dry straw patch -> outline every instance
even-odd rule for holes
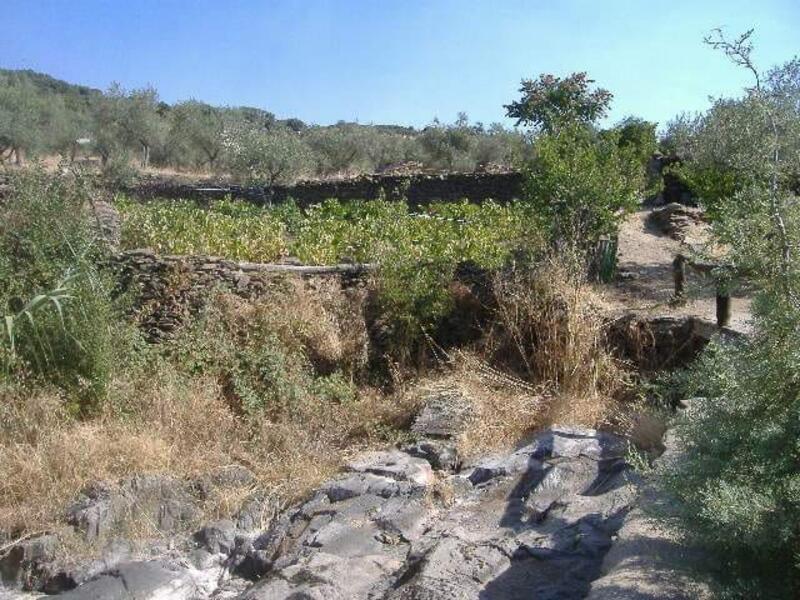
[[[168,474],[174,477],[194,477],[232,465],[244,465],[256,475],[257,486],[275,496],[280,504],[291,501],[331,476],[348,456],[362,449],[388,443],[407,424],[416,407],[412,398],[403,395],[389,396],[362,386],[351,400],[340,402],[316,396],[313,388],[292,406],[277,406],[265,413],[245,414],[232,405],[218,374],[190,375],[165,359],[158,359],[141,370],[130,369],[116,375],[100,414],[80,422],[64,412],[65,399],[47,389],[34,392],[13,385],[0,390],[0,530],[12,533],[59,528],[65,508],[87,484],[102,480],[114,482],[138,474]],[[248,304],[232,298],[220,298],[215,318],[226,320],[213,334],[243,335],[255,320],[261,327],[271,327],[290,349],[323,356],[334,365],[354,365],[361,359],[348,355],[358,334],[345,306],[304,298],[290,303],[288,295],[283,301]],[[234,489],[211,499],[205,509],[209,518],[232,515],[252,489]],[[152,528],[133,519],[126,532],[152,534]]]
[[[618,400],[626,395],[630,380],[628,368],[614,355],[607,342],[606,321],[603,317],[600,299],[592,287],[581,278],[574,276],[568,266],[556,259],[551,259],[534,271],[518,271],[494,281],[497,304],[495,319],[485,337],[485,353],[488,360],[545,389],[551,398],[547,405],[547,423],[566,423],[589,426],[603,425],[613,416]]]
[[[558,260],[550,260],[535,270],[510,272],[497,276],[494,282],[495,307],[493,316],[478,347],[472,352],[454,351],[444,357],[445,372],[436,382],[462,391],[474,404],[474,418],[458,443],[466,455],[474,455],[488,450],[512,447],[532,432],[556,424],[623,429],[627,427],[627,414],[634,408],[630,401],[630,370],[614,354],[607,343],[606,324],[600,302],[591,286],[581,279],[570,275],[570,269]]]

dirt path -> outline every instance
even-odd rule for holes
[[[669,305],[674,289],[672,270],[672,261],[679,252],[687,253],[687,244],[695,244],[701,241],[704,231],[699,227],[689,232],[686,243],[679,242],[648,227],[647,220],[650,210],[642,210],[631,215],[620,228],[619,243],[618,276],[615,282],[603,288],[602,293],[612,312],[625,310],[650,315],[697,316],[715,322],[715,288],[710,278],[691,272],[687,273],[686,303],[680,306]],[[750,298],[742,294],[732,296],[731,328],[741,331],[749,331]]]

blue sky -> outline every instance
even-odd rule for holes
[[[765,68],[800,53],[800,0],[493,0],[0,0],[0,21],[3,33],[0,68],[31,68],[73,82],[104,88],[116,80],[128,89],[153,84],[167,102],[193,97],[215,104],[260,106],[284,117],[296,116],[308,122],[331,123],[340,119],[422,126],[435,117],[451,122],[462,109],[475,121],[504,121],[502,105],[516,97],[519,79],[549,72],[560,75],[583,70],[615,94],[611,122],[631,113],[663,123],[681,110],[702,110],[711,95],[734,95],[747,77],[700,41],[712,27],[725,27],[732,35],[755,26],[756,58]]]

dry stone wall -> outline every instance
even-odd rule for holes
[[[146,249],[117,253],[110,260],[108,266],[116,277],[119,293],[131,293],[132,305],[141,326],[151,341],[156,341],[171,333],[182,323],[200,310],[215,290],[222,289],[250,299],[267,297],[288,290],[289,286],[299,283],[308,288],[316,289],[326,284],[345,289],[357,286],[371,269],[370,265],[339,265],[320,267],[238,262],[210,256],[196,255],[178,256],[158,255]]]
[[[306,207],[331,198],[342,200],[370,200],[382,197],[397,200],[405,197],[411,206],[422,206],[437,201],[454,201],[466,199],[475,204],[489,200],[505,203],[521,197],[523,179],[522,174],[517,172],[501,173],[463,173],[399,175],[368,175],[344,180],[306,181],[291,185],[278,185],[270,187],[216,186],[181,184],[156,180],[141,182],[122,191],[135,198],[142,199],[164,198],[171,199],[183,198],[204,201],[219,199],[227,196],[260,204],[281,203],[291,198],[301,207]]]

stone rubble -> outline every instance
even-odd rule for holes
[[[340,475],[324,484],[307,501],[281,512],[262,530],[252,511],[259,509],[258,501],[239,518],[208,523],[183,540],[139,560],[121,550],[114,559],[80,571],[59,571],[51,561],[53,536],[27,540],[0,558],[0,573],[6,586],[61,593],[61,597],[73,600],[108,599],[218,599],[271,600],[283,598],[421,600],[445,598],[494,600],[539,599],[683,598],[690,580],[671,567],[647,557],[648,535],[661,545],[673,543],[648,526],[638,504],[643,481],[627,462],[628,441],[615,435],[590,429],[555,427],[542,432],[513,452],[484,457],[466,464],[443,459],[443,451],[428,461],[416,452],[426,444],[439,444],[438,449],[452,449],[453,439],[470,418],[468,399],[451,392],[435,392],[413,427],[420,439],[403,449],[366,452],[349,461]],[[201,484],[154,478],[136,478],[113,490],[101,487],[90,490],[70,509],[68,519],[90,539],[102,533],[119,513],[140,503],[144,510],[161,507],[151,515],[165,532],[176,531],[183,516],[191,514],[192,500],[221,481],[244,482],[248,476],[243,469]],[[2,600],[35,596],[5,590]],[[681,583],[659,585],[659,577]],[[441,420],[442,414],[464,417]]]

